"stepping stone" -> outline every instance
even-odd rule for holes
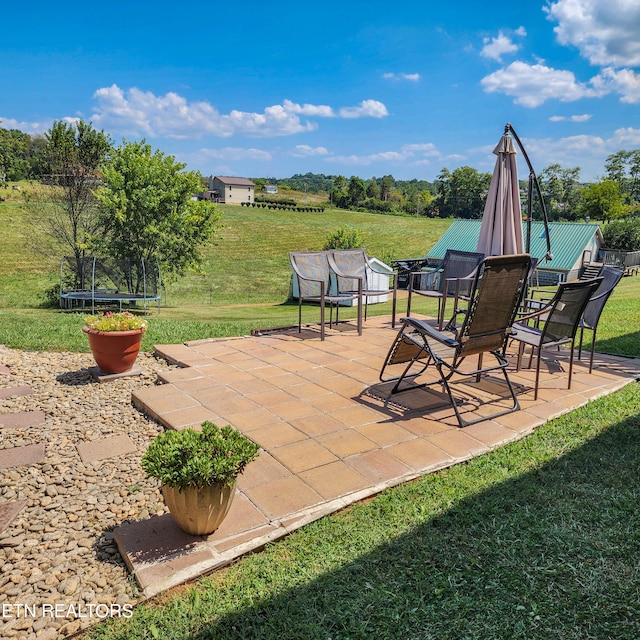
[[[77,444],[77,448],[78,452],[83,462],[87,462],[98,461],[130,453],[136,452],[137,448],[134,442],[126,435],[121,435],[99,440]]]
[[[4,531],[16,517],[23,507],[27,505],[27,501],[23,500],[19,500],[17,501],[0,501],[0,532]]]
[[[45,443],[36,444],[0,450],[0,469],[7,468],[11,468],[36,463],[42,461],[45,456]]]
[[[33,393],[33,391],[30,387],[26,386],[19,386],[13,387],[0,389],[0,399],[4,399],[14,397],[24,396]]]
[[[19,412],[7,414],[0,414],[0,429],[5,428],[22,428],[45,423],[45,413],[42,411],[25,411],[23,412]]]
[[[11,372],[9,367],[5,365],[0,364],[0,374],[10,374]]]

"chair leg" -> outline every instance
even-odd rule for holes
[[[594,354],[596,338],[596,328],[594,328],[592,332],[591,350],[590,355],[589,373],[591,374],[592,373],[593,365]]]
[[[541,351],[542,347],[540,345],[537,349],[537,354],[536,373],[535,377],[534,396],[534,400],[537,400],[538,396],[539,378],[540,374],[541,356]],[[533,356],[533,351],[534,347],[532,347],[532,358]]]

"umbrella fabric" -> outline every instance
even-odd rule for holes
[[[497,158],[483,215],[477,248],[477,251],[483,253],[487,256],[522,253],[524,249],[519,186],[518,181],[516,159],[516,151],[511,136],[505,133],[493,152]]]

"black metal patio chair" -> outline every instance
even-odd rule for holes
[[[510,413],[519,409],[519,403],[506,370],[509,362],[505,355],[506,342],[512,334],[512,326],[524,295],[527,275],[530,267],[530,257],[527,253],[516,255],[487,257],[477,268],[469,294],[469,304],[459,328],[449,332],[438,331],[425,321],[409,317],[401,319],[402,325],[385,359],[379,378],[384,382],[395,381],[391,394],[442,384],[454,409],[459,425],[464,426]],[[455,375],[475,377],[478,382],[482,375],[494,371],[500,371],[504,377],[512,400],[512,407],[470,421],[463,418],[449,383],[450,379]],[[439,373],[439,379],[425,383],[415,383],[416,378],[426,371],[431,362]],[[394,365],[405,365],[400,374],[385,378],[385,370]],[[484,353],[494,357],[495,362],[483,367],[482,361]],[[477,366],[462,365],[471,356],[477,356]]]

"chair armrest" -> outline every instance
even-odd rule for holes
[[[447,346],[453,348],[458,347],[460,343],[456,340],[446,335],[434,328],[423,320],[408,317],[402,319],[402,322],[410,326],[419,333],[434,339]]]

